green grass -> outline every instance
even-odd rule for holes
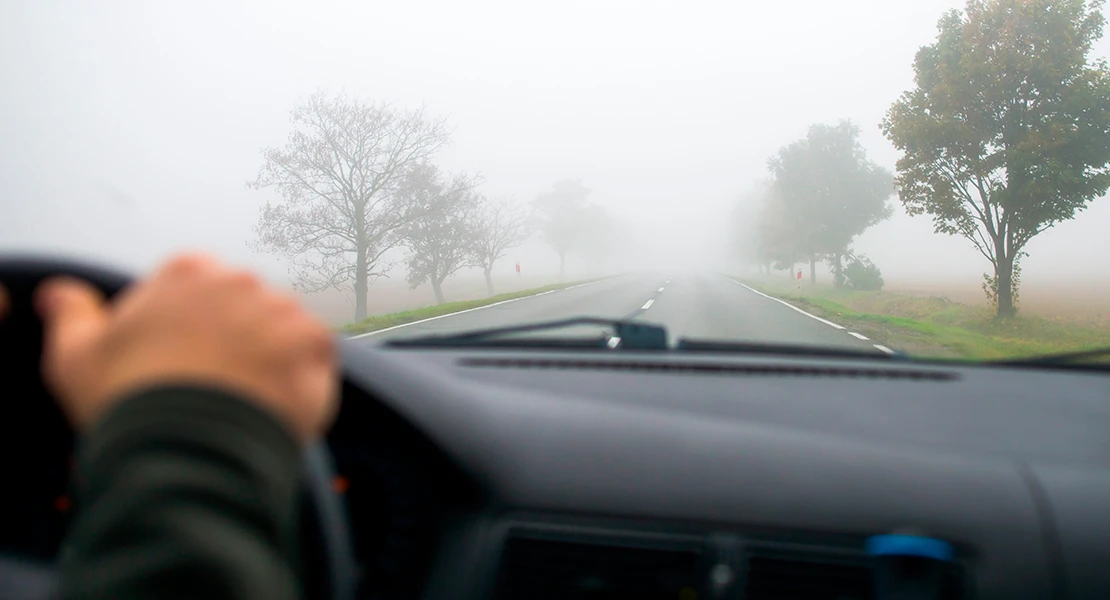
[[[815,286],[804,285],[800,291],[787,282],[760,280],[748,281],[749,285],[865,335],[879,343],[904,350],[912,355],[970,359],[995,359],[1030,356],[1086,350],[1110,345],[1110,329],[1058,319],[1024,316],[999,320],[986,308],[964,305],[939,297],[842,289],[819,285]]]
[[[375,331],[395,326],[484,306],[500,302],[538,294],[543,292],[557,290],[598,280],[599,279],[589,279],[563,283],[561,283],[496,295],[488,298],[474,300],[450,302],[404,311],[368,317],[361,321],[347,324],[340,329],[341,333],[352,336]]]

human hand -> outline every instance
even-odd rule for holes
[[[85,430],[126,394],[159,384],[196,384],[216,386],[244,396],[281,421],[299,442],[307,442],[324,432],[334,416],[338,393],[338,362],[334,340],[328,329],[308,314],[295,299],[267,288],[258,278],[246,272],[230,269],[209,256],[189,255],[174,258],[148,278],[138,281],[110,304],[89,284],[68,277],[46,281],[36,290],[35,305],[44,322],[43,376],[75,429]]]

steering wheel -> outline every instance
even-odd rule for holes
[[[29,569],[28,565],[53,562],[66,527],[62,512],[69,473],[69,463],[74,447],[74,435],[41,378],[42,324],[31,304],[33,292],[43,279],[61,275],[84,279],[111,299],[133,281],[126,274],[74,260],[29,256],[0,256],[0,282],[6,287],[11,303],[9,314],[0,321],[0,385],[4,386],[0,408],[0,481],[4,482],[4,496],[0,501],[0,543],[7,547],[0,547],[0,598],[38,599],[49,592],[53,570]],[[334,476],[331,458],[326,446],[321,443],[306,448],[303,458],[304,491],[302,536],[306,600],[354,600],[356,584],[355,564],[344,505],[331,489]],[[10,558],[13,551],[22,556]]]

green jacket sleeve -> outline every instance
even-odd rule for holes
[[[302,594],[297,561],[301,467],[299,447],[277,421],[242,399],[218,390],[184,386],[153,389],[126,398],[82,440],[77,460],[75,516],[61,556],[60,597],[64,600],[175,600],[293,600]]]

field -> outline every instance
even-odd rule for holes
[[[994,318],[979,287],[973,281],[943,284],[936,282],[893,282],[879,292],[864,292],[803,283],[800,290],[786,278],[780,277],[745,278],[753,285],[892,347],[897,347],[911,354],[954,358],[993,359],[1076,351],[1110,345],[1110,286],[1085,286],[1077,283],[1050,285],[1025,284],[1021,292],[1018,317],[1001,321]]]
[[[1052,320],[1056,319],[1110,329],[1110,278],[1095,282],[1085,282],[1074,280],[1025,282],[1020,289],[1019,310],[1023,316],[1037,316]],[[957,283],[923,282],[894,282],[884,287],[885,291],[918,296],[947,298],[952,301],[971,306],[986,306],[985,297],[977,281],[966,281]]]

